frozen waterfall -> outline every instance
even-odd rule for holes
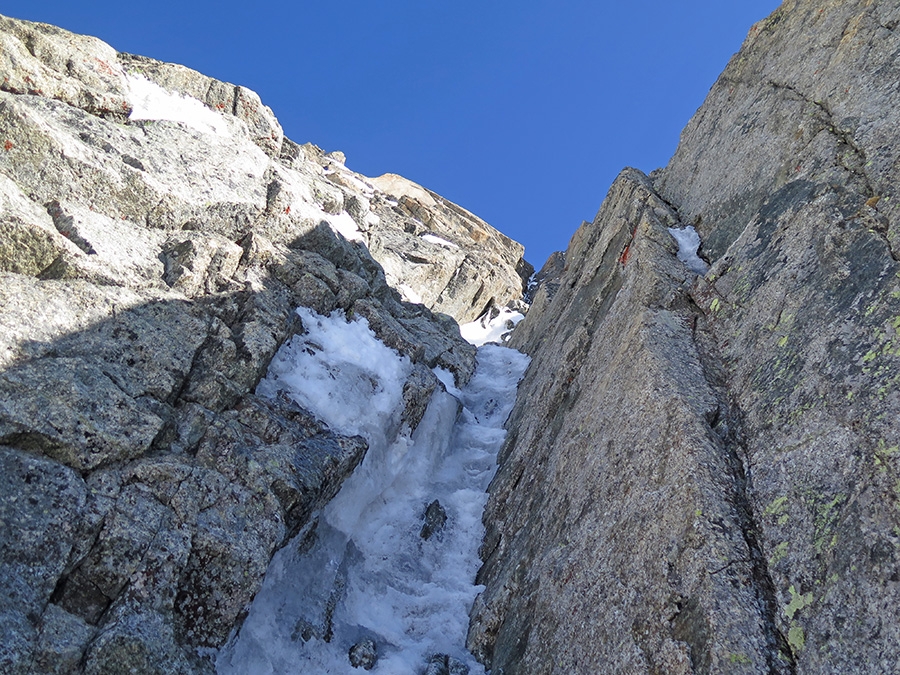
[[[296,337],[278,353],[257,393],[268,396],[281,389],[340,433],[364,435],[370,445],[365,459],[319,516],[275,556],[240,633],[220,652],[216,665],[219,674],[358,673],[347,657],[352,646],[368,639],[374,642],[379,657],[370,672],[397,675],[422,673],[429,657],[440,652],[467,664],[472,675],[485,672],[464,648],[470,607],[480,589],[473,582],[480,563],[477,552],[484,533],[481,519],[504,430],[528,357],[512,350],[490,345],[479,348],[477,370],[465,389],[456,390],[451,373],[435,371],[447,389],[434,392],[422,421],[413,433],[401,426],[403,385],[412,365],[376,339],[363,318],[349,322],[339,313],[324,317],[300,308],[307,334]],[[426,506],[437,499],[447,519],[441,530],[426,539],[421,536]]]

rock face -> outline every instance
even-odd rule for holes
[[[403,301],[366,245],[431,306],[460,320],[472,317],[486,302],[504,303],[521,295],[521,247],[432,193],[396,187],[403,179],[372,182],[345,169],[341,155],[292,143],[255,93],[171,64],[118,53],[100,41],[47,26],[0,17],[0,527],[0,671],[7,673],[183,673],[211,671],[197,650],[219,647],[240,622],[273,554],[330,498],[367,451],[362,439],[336,435],[287,398],[257,398],[253,393],[278,347],[303,327],[293,310],[299,305],[365,317],[375,334],[415,364],[405,390],[405,424],[414,429],[438,380],[430,369],[444,367],[465,383],[474,368],[474,348],[463,342],[452,318]],[[444,275],[433,289],[418,271],[423,265],[441,267]],[[492,278],[476,276],[487,265],[496,270]],[[439,235],[446,243],[430,243],[424,233]]]
[[[900,644],[900,227],[896,190],[900,173],[900,94],[897,89],[898,4],[875,1],[830,2],[806,0],[787,3],[755,27],[685,131],[670,165],[650,178],[632,169],[620,174],[593,223],[582,225],[571,241],[560,286],[552,300],[540,293],[511,341],[534,357],[520,391],[485,518],[488,530],[479,581],[487,586],[472,612],[469,647],[497,673],[894,673]],[[680,263],[668,227],[696,226],[712,269],[699,278]]]
[[[449,314],[462,323],[471,322],[491,307],[502,307],[521,297],[534,270],[523,258],[524,248],[495,230],[477,216],[400,176],[388,174],[369,181],[378,190],[376,203],[385,203],[392,208],[376,210],[380,219],[369,230],[368,245],[373,255],[383,267],[389,283],[402,291],[406,300],[421,302],[434,311]]]
[[[50,212],[44,193],[54,195],[53,221],[71,246],[90,254],[93,240],[111,236],[110,229],[88,224],[61,189],[67,179],[76,178],[73,188],[89,187],[78,206],[88,209],[117,192],[131,191],[131,200],[119,199],[122,212],[103,215],[159,230],[186,230],[233,239],[264,222],[266,238],[299,237],[324,220],[350,240],[365,242],[372,256],[384,267],[389,282],[407,299],[464,322],[475,319],[489,304],[503,305],[520,298],[532,268],[522,258],[523,248],[466,210],[393,173],[372,180],[346,169],[342,152],[327,153],[310,144],[300,146],[285,138],[277,119],[252,90],[211,79],[182,66],[117,52],[97,39],[70,34],[58,28],[0,17],[0,91],[18,96],[4,97],[3,122],[11,133],[3,139],[6,167],[13,166],[19,187],[40,173],[44,155],[63,155],[67,165],[40,194],[28,194],[32,206]],[[12,223],[4,223],[4,247],[9,245],[23,271],[55,261],[53,244],[33,234],[24,242]],[[166,281],[179,281],[189,296],[206,270],[189,273],[175,260],[166,263]],[[165,145],[178,129],[155,114],[161,105],[189,130],[185,150]],[[182,241],[167,242],[175,258],[188,245],[208,264],[214,255],[209,238],[189,244]],[[16,139],[14,128],[32,126],[39,118],[47,125],[38,136]],[[118,267],[141,264],[136,252],[116,250]],[[0,193],[17,204],[4,210],[30,209],[5,185]],[[215,252],[223,264],[236,263],[234,248]],[[240,148],[232,142],[235,135],[241,138]],[[193,167],[185,177],[183,167]]]

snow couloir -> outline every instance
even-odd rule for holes
[[[341,312],[325,317],[304,308],[298,310],[307,332],[292,339],[276,356],[256,393],[271,397],[282,391],[319,417],[338,433],[364,436],[370,445],[366,458],[313,523],[275,556],[241,630],[220,652],[216,668],[221,675],[236,673],[354,672],[348,655],[355,645],[374,646],[378,659],[373,663],[357,653],[356,660],[374,673],[419,674],[434,654],[446,655],[475,675],[484,671],[465,649],[469,609],[481,588],[473,584],[480,563],[477,552],[484,533],[481,518],[487,498],[486,489],[496,469],[496,455],[507,432],[502,428],[515,402],[516,388],[530,359],[519,352],[495,345],[480,346],[476,372],[463,390],[456,389],[452,374],[439,369],[434,371],[445,387],[434,392],[424,417],[413,433],[401,423],[403,385],[412,368],[411,362],[377,340],[363,317],[348,321]],[[437,499],[446,518],[429,538],[422,536],[426,507]]]

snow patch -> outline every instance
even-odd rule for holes
[[[403,299],[408,302],[419,304],[423,304],[423,300],[420,294],[406,284],[399,284],[397,288],[400,292]]]
[[[413,434],[397,425],[403,408],[402,384],[411,367],[408,360],[377,341],[362,319],[348,323],[339,313],[325,318],[305,309],[299,312],[308,331],[280,350],[257,392],[270,397],[281,389],[342,433],[361,433],[369,443],[367,456],[320,515],[314,528],[303,533],[276,554],[240,632],[220,653],[216,665],[219,674],[310,672],[339,674],[354,672],[347,661],[350,647],[365,637],[375,640],[379,657],[371,673],[389,675],[418,675],[432,653],[446,653],[467,663],[473,675],[485,673],[465,649],[469,610],[480,588],[472,583],[479,567],[478,548],[484,535],[481,517],[487,499],[486,490],[496,468],[496,455],[505,436],[504,424],[514,404],[517,385],[529,361],[527,355],[492,345],[478,350],[476,373],[462,391],[450,388],[458,398],[440,389],[433,394],[424,417]],[[425,505],[437,498],[448,516],[444,529],[427,540],[419,537]],[[437,370],[438,378],[452,382],[452,374]]]
[[[325,220],[327,220],[334,231],[338,233],[348,241],[355,241],[364,242],[362,234],[353,218],[346,212],[342,212],[337,215],[326,216]]]
[[[458,245],[454,243],[432,234],[423,234],[420,238],[425,241],[434,244],[449,248],[455,249],[459,249]]]
[[[691,225],[681,229],[673,228],[668,228],[669,232],[678,244],[679,248],[677,256],[689,269],[697,274],[704,275],[708,271],[709,267],[707,263],[697,256],[697,252],[701,242],[699,235]]]
[[[128,99],[133,108],[129,120],[155,120],[179,122],[200,132],[224,136],[228,135],[228,125],[223,116],[211,110],[197,99],[168,91],[142,76],[129,73],[125,78],[129,91]]]
[[[491,318],[491,312],[487,312],[474,321],[460,326],[461,336],[468,342],[478,347],[492,342],[501,343],[507,339],[508,335],[517,324],[525,318],[522,313],[503,307],[495,318]]]
[[[332,230],[349,241],[357,241],[365,243],[362,234],[353,218],[345,210],[336,215],[327,213],[315,202],[308,185],[304,181],[293,179],[286,182],[294,196],[288,208],[288,212],[295,217],[311,220],[318,223],[326,222]]]

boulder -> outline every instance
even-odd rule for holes
[[[365,670],[371,670],[377,662],[377,647],[375,641],[370,638],[365,638],[351,647],[348,655],[351,666],[355,668],[361,668]]]

